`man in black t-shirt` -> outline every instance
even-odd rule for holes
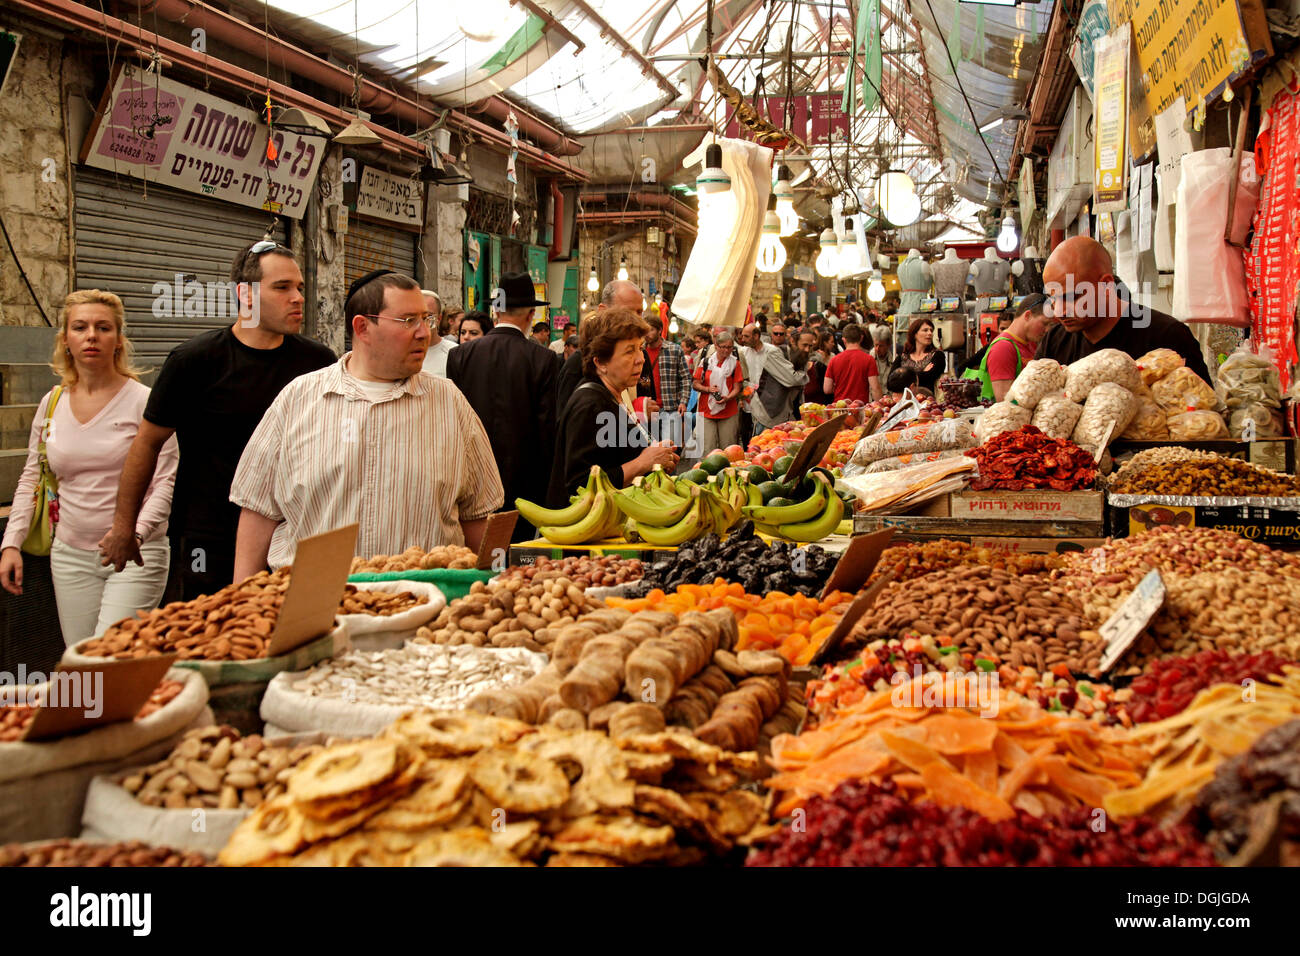
[[[169,527],[173,565],[165,600],[189,600],[231,584],[240,508],[229,501],[230,487],[244,447],[270,404],[286,384],[298,376],[332,364],[337,358],[325,346],[300,336],[305,298],[303,276],[291,250],[266,239],[241,249],[232,265],[230,278],[237,286],[240,314],[233,325],[194,336],[171,351],[159,373],[120,477],[113,528],[99,544],[105,563],[121,570],[129,560],[141,563],[134,530],[143,495],[151,479],[161,446],[175,433],[181,458],[175,484]]]
[[[1035,358],[1052,358],[1064,366],[1102,349],[1118,349],[1136,359],[1157,348],[1168,348],[1178,353],[1192,372],[1213,385],[1199,342],[1185,324],[1170,316],[1134,303],[1128,288],[1113,275],[1110,256],[1101,244],[1085,235],[1064,240],[1052,253],[1043,270],[1044,287],[1050,301],[1050,317],[1056,320],[1038,344]]]

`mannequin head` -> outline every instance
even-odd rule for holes
[[[948,262],[956,262],[959,258],[954,248],[949,247],[945,249],[943,261]]]
[[[919,250],[915,248],[911,248],[908,252],[908,258],[913,259],[920,258],[920,254]]]
[[[985,247],[983,254],[983,258],[989,262],[997,262],[999,258],[996,251],[993,247]]]

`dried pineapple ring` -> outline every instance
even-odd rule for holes
[[[395,741],[375,740],[364,740],[331,748],[307,760],[291,778],[288,787],[290,793],[297,801],[312,801],[342,796],[380,784],[398,772],[398,745]]]
[[[563,805],[568,799],[570,790],[568,781],[559,767],[547,760],[527,752],[501,749],[484,750],[476,755],[470,763],[469,773],[475,784],[499,807],[507,811],[529,814],[553,810]]]
[[[506,851],[495,846],[489,839],[485,830],[471,827],[459,830],[434,834],[417,844],[406,856],[402,862],[407,866],[436,867],[499,867],[528,865]]]
[[[468,712],[417,710],[403,715],[389,728],[388,735],[403,739],[420,748],[429,756],[438,757],[467,755],[497,744],[513,742],[523,735],[534,732],[535,728],[522,722]]]
[[[273,857],[293,854],[306,843],[303,833],[303,818],[287,795],[282,795],[264,803],[239,825],[219,855],[219,862],[224,866],[243,866],[263,862]]]

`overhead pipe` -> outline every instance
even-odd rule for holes
[[[671,210],[674,214],[688,219],[696,215],[696,211],[687,204],[666,193],[661,193],[641,191],[626,194],[627,197],[644,205],[653,206],[660,209]],[[590,191],[581,194],[580,199],[583,203],[592,202],[608,203],[610,195],[614,196],[616,200],[621,200],[624,195],[617,193]]]
[[[666,220],[692,235],[696,235],[698,230],[694,224],[685,221],[672,214],[665,211],[631,210],[627,211],[599,212],[580,213],[579,221],[589,224],[650,221],[661,219]]]
[[[265,32],[254,24],[244,22],[197,0],[142,0],[141,13],[156,13],[167,20],[207,31],[208,35],[252,55],[264,57],[271,48],[274,62],[314,82],[351,96],[354,86],[352,73]],[[364,77],[359,77],[360,105],[369,111],[389,113],[420,128],[434,123],[441,111],[432,105],[421,105]],[[582,151],[581,145],[529,113],[511,105],[498,95],[485,100],[484,113],[502,121],[513,107],[518,118],[521,133],[534,139],[546,150],[557,156],[572,156]],[[453,110],[448,119],[450,124],[502,145],[513,146],[510,136]]]

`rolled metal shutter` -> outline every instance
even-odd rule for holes
[[[141,181],[86,167],[77,167],[74,187],[76,238],[76,289],[100,288],[116,293],[124,301],[130,335],[139,364],[156,370],[173,347],[200,332],[233,324],[234,316],[215,314],[184,315],[184,299],[167,314],[155,314],[160,297],[156,282],[169,286],[167,305],[175,298],[176,274],[205,283],[228,282],[232,258],[241,247],[262,237],[271,221],[272,215],[162,186],[150,185],[145,197]],[[286,240],[283,220],[277,218],[273,237],[283,244]]]
[[[348,222],[348,231],[345,238],[345,289],[349,288],[354,280],[374,270],[387,269],[407,275],[418,280],[416,259],[418,251],[418,234],[375,224],[352,215]],[[345,325],[345,348],[351,348],[351,322]]]

